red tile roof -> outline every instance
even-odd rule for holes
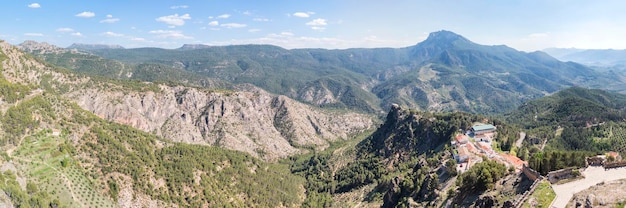
[[[504,153],[500,153],[500,157],[501,156],[507,160],[507,161],[513,165],[518,168],[521,168],[523,164],[524,165],[527,165],[527,162],[522,160],[519,158],[515,156]]]

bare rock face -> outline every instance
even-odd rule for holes
[[[41,42],[41,43],[33,41],[26,41],[17,46],[17,47],[22,50],[33,53],[37,53],[41,54],[48,53],[61,53],[66,51],[65,49],[49,44],[45,42]]]
[[[595,195],[591,194],[589,195],[588,195],[586,200],[585,203],[585,207],[588,208],[592,208],[595,201],[595,197],[596,199]]]
[[[138,129],[158,135],[172,141],[199,144],[214,145],[246,152],[258,157],[268,160],[287,157],[301,152],[302,147],[312,147],[322,149],[328,146],[330,141],[347,138],[352,135],[374,127],[372,118],[367,115],[349,112],[327,111],[297,102],[285,96],[274,95],[251,85],[238,86],[239,91],[212,90],[178,86],[159,85],[157,89],[150,89],[139,90],[135,88],[107,82],[92,80],[87,77],[59,71],[26,55],[17,48],[0,41],[0,51],[7,57],[2,63],[4,77],[11,82],[34,86],[38,86],[44,83],[51,85],[50,89],[64,93],[63,96],[76,102],[80,107],[108,120],[132,126]],[[44,44],[33,44],[28,47],[41,48],[49,48]]]
[[[173,141],[199,144],[216,145],[231,149],[243,151],[268,160],[285,157],[301,152],[297,147],[312,146],[325,149],[329,141],[347,137],[351,134],[360,132],[372,127],[373,123],[369,116],[355,113],[342,113],[320,110],[293,100],[285,96],[272,95],[260,89],[248,87],[252,90],[233,92],[218,92],[178,86],[174,87],[160,85],[160,92],[133,92],[111,91],[105,88],[97,89],[86,89],[69,93],[68,97],[74,100],[82,107],[105,119],[127,124],[139,129],[157,134]]]

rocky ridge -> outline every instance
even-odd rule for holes
[[[619,207],[619,205],[625,203],[623,197],[626,193],[626,180],[618,180],[614,181],[604,182],[591,187],[590,188],[575,194],[569,202],[568,207]]]
[[[76,49],[69,49],[61,48],[51,44],[44,42],[29,41],[25,41],[17,46],[16,47],[20,49],[29,53],[38,54],[44,54],[51,53],[55,54],[68,52],[77,53],[81,53]]]
[[[141,130],[155,134],[174,141],[188,143],[214,145],[245,152],[269,160],[286,157],[300,152],[299,147],[308,147],[325,148],[332,141],[342,138],[348,138],[350,134],[360,132],[372,127],[373,123],[371,117],[361,114],[324,111],[298,102],[284,96],[272,95],[258,88],[254,91],[223,92],[176,86],[172,87],[161,85],[159,92],[135,92],[109,91],[105,89],[84,89],[66,94],[80,106],[103,118],[132,126]]]
[[[3,62],[4,69],[12,69],[3,71],[5,78],[11,82],[20,83],[33,86],[39,86],[43,83],[48,83],[53,90],[61,92],[63,96],[74,101],[81,107],[105,119],[132,126],[141,130],[161,136],[171,141],[199,144],[214,145],[246,152],[267,160],[272,160],[300,153],[303,147],[323,149],[328,146],[330,142],[368,129],[373,126],[372,118],[368,115],[349,112],[323,110],[300,103],[284,96],[274,95],[251,85],[243,85],[239,87],[242,91],[211,90],[179,86],[159,85],[154,90],[136,89],[103,81],[96,81],[87,77],[60,72],[45,64],[26,56],[23,52],[5,42],[1,42],[0,49],[9,58]],[[147,83],[139,83],[138,85],[156,85]]]

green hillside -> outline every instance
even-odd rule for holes
[[[572,87],[548,96],[527,102],[507,115],[507,120],[524,128],[527,134],[524,144],[516,153],[521,158],[528,158],[530,166],[543,173],[571,166],[584,166],[584,157],[603,153],[609,151],[616,151],[622,154],[626,153],[626,113],[626,95],[601,90]]]
[[[29,86],[0,79],[2,86],[2,97],[0,121],[0,147],[3,153],[0,162],[6,170],[0,173],[0,189],[8,202],[17,207],[108,207],[129,206],[133,203],[141,202],[143,206],[168,207],[214,207],[218,206],[247,207],[255,206],[266,207],[295,207],[301,204],[304,196],[303,179],[290,173],[289,165],[265,162],[246,153],[203,145],[175,143],[129,126],[105,120],[80,107],[62,96],[67,89],[108,87],[115,86],[116,90],[127,91],[137,90],[142,91],[156,90],[154,84],[125,80],[92,79],[84,84],[61,83],[56,80],[57,73],[70,73],[63,69],[45,66],[28,68],[32,73],[43,73],[41,85]],[[0,70],[10,75],[18,67],[10,66]],[[81,79],[81,75],[64,74],[73,80]],[[6,61],[8,57],[0,52],[0,61]],[[26,189],[19,186],[22,181],[28,184]],[[23,63],[33,61],[30,56]]]
[[[508,115],[510,121],[520,124],[527,128],[534,128],[559,125],[564,126],[583,127],[587,125],[595,124],[608,121],[622,121],[626,116],[626,95],[608,92],[608,91],[593,89],[587,89],[579,87],[572,87],[548,96],[527,102]]]
[[[579,64],[561,62],[541,52],[526,53],[504,46],[487,46],[474,43],[463,37],[448,31],[433,32],[425,41],[413,46],[402,48],[351,49],[339,50],[311,49],[295,49],[289,50],[269,45],[207,46],[181,49],[140,48],[134,49],[94,49],[87,52],[101,57],[135,65],[148,63],[162,65],[171,70],[159,72],[181,74],[171,79],[191,79],[182,75],[191,73],[236,84],[251,83],[274,93],[286,95],[302,101],[324,107],[334,107],[356,109],[367,112],[375,112],[381,109],[388,109],[391,103],[396,103],[414,108],[431,111],[451,111],[458,110],[490,114],[506,112],[513,109],[524,101],[534,99],[573,85],[602,88],[603,86],[613,88],[620,85],[607,86],[602,83],[622,82],[619,78],[600,73]]]

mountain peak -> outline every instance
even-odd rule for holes
[[[20,49],[27,52],[32,53],[44,54],[45,53],[60,53],[65,52],[65,49],[56,46],[45,42],[38,42],[30,40],[27,40],[22,43],[16,46]]]
[[[464,37],[453,32],[444,30],[440,30],[442,31],[438,31],[430,33],[428,37],[424,42],[441,43],[451,43],[457,41],[472,42],[470,41]]]

